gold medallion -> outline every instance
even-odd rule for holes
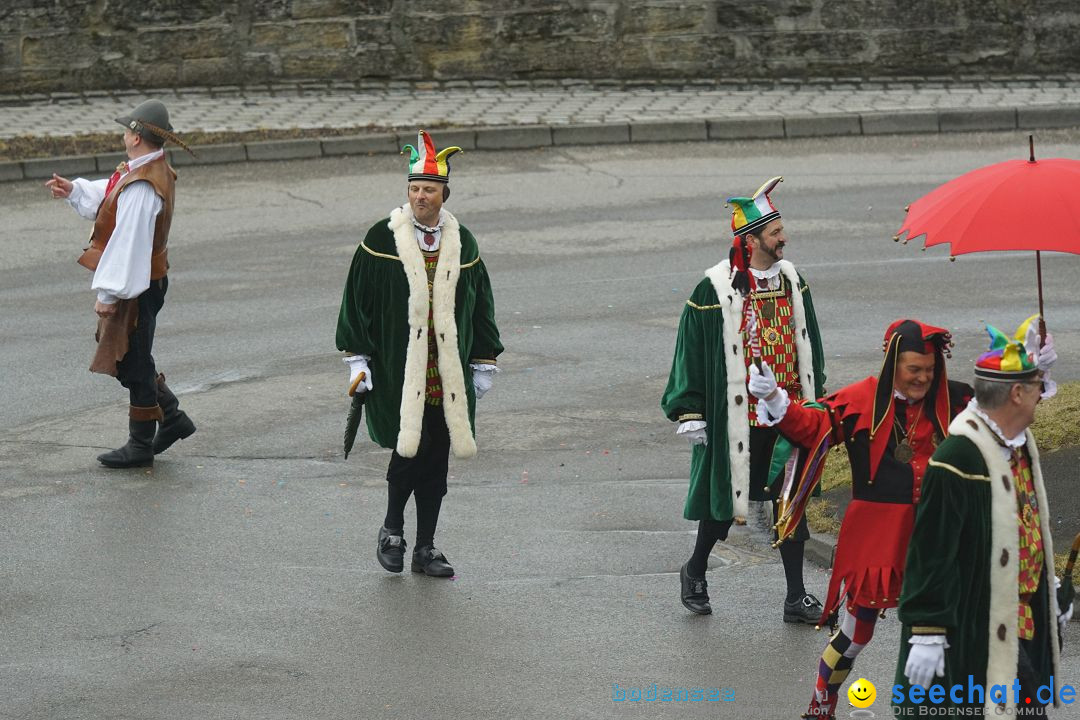
[[[761,316],[766,320],[772,321],[776,317],[775,306],[775,302],[771,299],[766,299],[761,304]]]
[[[775,344],[780,341],[780,336],[778,332],[775,328],[765,328],[763,335],[763,339],[770,345]]]
[[[914,451],[907,438],[904,438],[901,442],[897,444],[894,453],[894,457],[900,462],[906,464],[910,463],[914,457]]]

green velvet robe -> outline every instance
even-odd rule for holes
[[[730,286],[730,263],[723,261],[709,270],[693,292],[682,313],[669,380],[660,406],[671,421],[705,420],[708,443],[692,447],[689,490],[683,516],[690,520],[712,519],[721,521],[748,515],[750,462],[744,349],[739,329],[744,299]],[[800,381],[804,388],[813,388],[814,398],[824,396],[824,358],[818,326],[809,287],[789,262],[781,260],[781,269],[793,289],[792,302]]]
[[[368,356],[373,386],[365,400],[367,425],[370,438],[382,447],[395,449],[404,457],[416,456],[423,412],[427,357],[429,298],[423,256],[416,243],[408,204],[372,226],[354,255],[345,286],[337,326],[337,348],[351,354]],[[491,285],[474,236],[446,211],[433,290],[433,318],[439,351],[439,369],[444,391],[443,407],[455,457],[467,457],[475,453],[474,428],[475,399],[470,363],[494,364],[503,349],[495,319]]]
[[[1038,589],[1031,601],[1036,631],[1032,641],[1018,640],[1018,534],[1017,503],[1010,469],[992,432],[978,415],[969,409],[960,413],[949,426],[949,435],[933,454],[926,472],[909,547],[898,614],[903,626],[895,683],[901,686],[904,702],[893,704],[910,716],[918,716],[918,706],[910,702],[905,669],[912,634],[947,636],[945,676],[933,679],[948,691],[954,685],[963,685],[962,702],[957,703],[947,696],[939,707],[985,707],[989,716],[994,716],[988,692],[993,685],[1008,685],[1009,707],[1014,706],[1012,684],[1017,674],[1018,644],[1023,642],[1042,684],[1050,684],[1050,676],[1055,675],[1054,697],[1059,683],[1056,597],[1051,584],[1054,572],[1050,517],[1034,439],[1028,431],[1027,440],[1039,508],[1046,560]],[[985,687],[984,702],[967,703],[968,675],[974,684]]]

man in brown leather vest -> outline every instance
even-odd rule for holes
[[[119,449],[97,456],[102,465],[113,468],[152,466],[154,455],[195,432],[195,425],[178,406],[178,401],[157,372],[151,352],[157,315],[163,304],[168,285],[167,245],[173,210],[176,175],[162,150],[166,140],[181,141],[173,135],[166,107],[158,100],[148,100],[116,121],[125,127],[123,139],[128,158],[108,180],[89,181],[79,177],[72,182],[55,174],[46,184],[54,198],[65,198],[83,218],[95,220],[89,245],[77,262],[95,273],[91,288],[98,294],[94,309],[99,317],[97,335],[98,345],[90,370],[115,376],[130,391],[129,441]]]

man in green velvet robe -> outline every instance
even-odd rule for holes
[[[1060,679],[1058,623],[1067,621],[1072,607],[1059,610],[1054,590],[1054,560],[1049,509],[1039,463],[1039,454],[1029,427],[1044,388],[1044,373],[1057,356],[1038,352],[1038,339],[1030,337],[1030,318],[1012,339],[990,327],[991,349],[976,361],[974,401],[950,423],[949,434],[929,461],[909,547],[899,608],[903,630],[892,700],[897,717],[916,717],[933,707],[942,715],[981,712],[994,716],[1000,704],[1008,714],[1043,715],[1049,703],[1057,704]]]
[[[746,521],[749,500],[776,499],[769,468],[778,434],[774,428],[756,426],[756,401],[747,390],[747,369],[753,354],[782,370],[778,383],[797,397],[821,397],[824,393],[824,357],[810,289],[791,263],[782,258],[787,240],[780,215],[768,195],[782,179],[774,177],[749,198],[731,198],[734,241],[729,258],[708,269],[683,309],[669,381],[661,403],[667,418],[679,423],[677,433],[692,442],[689,490],[683,517],[700,522],[693,555],[680,571],[682,603],[698,615],[712,613],[705,578],[708,557],[715,543],[726,538],[733,520]],[[780,547],[788,586],[783,615],[785,622],[816,623],[823,607],[803,586],[803,549],[809,534],[804,519],[791,538]]]
[[[434,547],[434,534],[447,485],[448,453],[466,459],[477,452],[474,437],[475,402],[491,387],[497,357],[503,350],[495,320],[491,285],[474,236],[442,206],[448,195],[449,157],[461,148],[451,147],[436,153],[430,135],[420,130],[417,149],[410,146],[409,202],[370,228],[354,256],[345,287],[337,327],[337,348],[346,352],[351,374],[348,394],[364,393],[368,433],[374,442],[393,451],[388,471],[388,510],[379,533],[376,558],[391,573],[404,570],[404,509],[410,494],[415,498],[418,531],[410,569],[430,576],[451,577],[454,571],[443,553]]]

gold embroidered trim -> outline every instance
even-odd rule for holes
[[[687,305],[694,309],[699,310],[709,310],[722,309],[723,306],[719,304],[706,306],[700,306],[693,302],[688,300]]]
[[[704,418],[703,414],[699,413],[691,413],[687,414],[681,415],[677,418],[680,423],[685,422],[699,420],[703,420]]]
[[[787,290],[782,284],[780,288],[776,290],[753,292],[750,295],[752,299],[773,299],[787,296]]]
[[[361,244],[361,248],[370,254],[376,257],[385,258],[383,259],[399,260],[400,262],[400,257],[393,255],[376,252],[369,248],[362,240]]]
[[[472,364],[482,364],[497,365],[496,359],[482,359],[474,358],[469,361],[471,365]]]
[[[965,479],[974,480],[987,481],[991,480],[988,476],[968,474],[961,471],[957,468],[949,464],[931,459],[928,463],[929,466],[941,468]]]
[[[400,256],[376,252],[370,248],[362,241],[360,247],[373,256],[393,260],[400,260]],[[462,269],[467,269],[479,263],[480,258],[479,256],[471,262],[459,266]],[[429,254],[421,249],[421,253],[429,257],[436,257],[439,251],[435,251]]]
[[[912,626],[912,635],[943,635],[947,634],[947,628],[943,627],[929,626]]]

